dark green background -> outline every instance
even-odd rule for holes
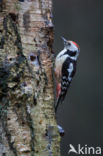
[[[54,49],[57,54],[63,47],[63,43],[59,36],[63,36],[67,39],[73,40],[77,42],[80,46],[80,56],[78,60],[77,71],[67,95],[64,104],[60,106],[57,114],[58,122],[65,130],[65,135],[62,140],[61,145],[62,156],[68,156],[68,151],[70,143],[77,147],[78,144],[92,146],[96,147],[97,146],[103,146],[103,0],[54,0],[54,4],[53,10],[55,30],[55,36]]]

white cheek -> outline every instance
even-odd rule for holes
[[[69,48],[70,51],[77,51],[78,50],[76,46],[75,45],[71,45]]]
[[[71,51],[78,51],[77,45],[76,47],[72,42],[71,40],[70,42],[70,46],[67,46],[67,50],[68,49]]]

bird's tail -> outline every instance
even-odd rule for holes
[[[61,102],[62,104],[67,93],[68,88],[70,85],[70,81],[66,87],[65,86],[61,88],[61,92],[58,98],[57,99],[56,105],[55,108],[55,112],[57,112],[58,107]],[[62,86],[63,86],[63,85],[62,84]]]
[[[67,91],[62,95],[61,93],[57,100],[55,108],[55,111],[56,113],[59,105],[60,104],[63,102],[66,95]]]

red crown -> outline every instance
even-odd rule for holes
[[[79,48],[79,46],[76,42],[72,41],[73,44],[78,48]]]

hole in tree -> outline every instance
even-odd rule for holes
[[[18,17],[19,16],[13,13],[9,13],[9,15],[14,22],[17,22]]]
[[[14,59],[10,58],[8,59],[11,61]]]
[[[31,61],[35,61],[36,57],[36,56],[31,55],[30,58]]]
[[[4,31],[0,29],[0,33],[2,33]]]

